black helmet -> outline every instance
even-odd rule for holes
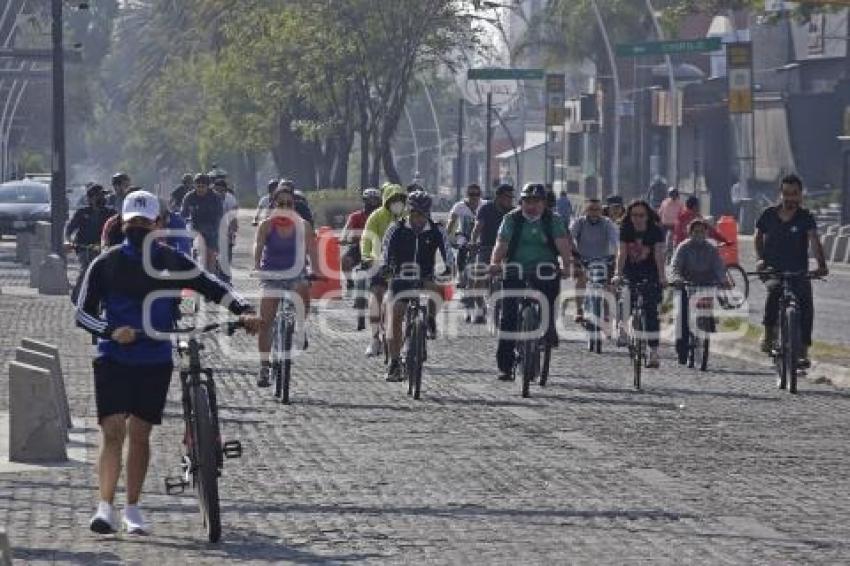
[[[377,188],[371,187],[363,190],[361,195],[363,200],[366,201],[374,200],[379,201],[381,200],[381,193]]]
[[[431,195],[424,191],[414,191],[408,195],[407,201],[410,212],[418,212],[426,216],[430,216],[432,201]]]
[[[278,186],[289,186],[292,191],[296,191],[296,186],[295,182],[291,179],[287,178],[282,178],[279,182]]]
[[[412,183],[406,187],[406,191],[409,195],[416,192],[425,192],[425,190],[422,186],[417,183]]]
[[[130,179],[129,175],[123,172],[116,172],[112,177],[111,181],[113,186],[114,186],[126,181],[129,183]]]
[[[277,188],[279,184],[279,180],[273,178],[268,181],[267,185],[267,189],[270,193],[277,189]]]
[[[226,190],[228,187],[226,180],[222,178],[216,178],[212,185],[215,187],[221,187]]]
[[[105,192],[104,188],[98,184],[92,184],[87,188],[86,192],[86,196],[89,198],[104,194]]]
[[[545,201],[547,197],[546,187],[542,184],[538,183],[528,183],[523,188],[520,194],[520,199],[531,198],[541,199]]]
[[[209,186],[210,182],[210,181],[209,177],[205,174],[199,173],[194,176],[194,183],[195,185],[202,184],[208,186]]]
[[[495,190],[496,195],[510,194],[512,195],[514,191],[514,187],[510,184],[502,183]]]

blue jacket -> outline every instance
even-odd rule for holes
[[[153,243],[151,253],[152,273],[147,273],[143,265],[141,252],[125,242],[102,253],[89,266],[80,289],[76,317],[78,326],[99,337],[98,356],[129,365],[157,365],[172,362],[172,342],[142,337],[134,343],[126,346],[114,342],[110,337],[116,328],[127,326],[138,330],[144,328],[145,318],[156,331],[167,332],[175,328],[177,313],[174,307],[174,298],[184,288],[192,289],[210,300],[223,304],[236,315],[253,311],[252,307],[216,277],[203,270],[190,257],[164,245]],[[169,297],[145,302],[156,291],[171,291]]]

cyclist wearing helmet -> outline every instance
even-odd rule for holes
[[[457,263],[456,268],[459,277],[458,288],[467,288],[469,276],[465,270],[470,258],[470,245],[472,237],[472,233],[478,212],[485,203],[482,199],[482,191],[480,186],[473,183],[466,188],[466,197],[454,205],[450,211],[447,232],[450,236],[451,244],[458,249],[456,259]],[[467,313],[466,319],[471,321],[473,310],[478,310],[474,298],[465,296],[462,301]]]
[[[277,179],[270,179],[267,184],[267,194],[260,198],[256,211],[252,221],[252,226],[257,226],[259,223],[267,218],[271,209],[270,207],[271,197],[277,188],[280,181]]]
[[[295,201],[295,210],[302,219],[309,223],[310,227],[312,228],[314,224],[314,218],[308,202],[302,191],[296,189],[296,186],[294,181],[287,179],[282,179],[278,186],[288,188],[289,191],[293,193]]]
[[[116,215],[116,211],[106,206],[106,200],[103,187],[97,184],[89,186],[86,192],[88,206],[78,209],[65,228],[66,247],[68,251],[75,250],[80,264],[80,271],[71,296],[72,301],[76,301],[77,294],[85,272],[89,264],[100,252],[100,237],[104,226],[111,217]]]
[[[367,219],[381,204],[381,195],[377,188],[367,188],[362,191],[363,208],[351,213],[347,218],[346,223],[342,231],[341,240],[350,244],[346,252],[342,257],[342,271],[346,274],[350,273],[353,268],[361,262],[360,241],[362,232],[365,228]]]
[[[382,206],[370,214],[360,241],[361,258],[365,268],[373,268],[375,261],[382,257],[382,244],[387,230],[392,223],[404,217],[407,194],[399,184],[385,183],[382,188]],[[372,337],[370,345],[366,352],[366,356],[376,356],[381,354],[382,346],[380,338],[381,322],[381,307],[388,284],[382,274],[373,269],[369,310],[369,315],[372,333]]]
[[[173,210],[178,210],[181,208],[183,199],[188,192],[192,190],[193,186],[193,176],[188,173],[183,176],[181,184],[173,190],[170,196],[169,207]]]
[[[519,208],[505,215],[499,230],[497,242],[491,258],[491,273],[504,275],[503,288],[507,291],[517,291],[525,288],[522,280],[526,279],[531,287],[541,292],[546,298],[547,305],[542,305],[543,319],[549,321],[548,338],[553,345],[558,342],[555,327],[555,304],[560,290],[559,257],[563,263],[562,273],[566,273],[572,258],[572,245],[563,222],[546,208],[547,191],[543,184],[528,184],[522,189]],[[513,341],[502,338],[503,333],[515,332],[517,328],[518,308],[518,299],[514,296],[504,298],[497,356],[500,380],[512,380],[515,360]]]
[[[452,254],[444,228],[431,219],[432,197],[423,191],[416,191],[408,195],[409,216],[392,223],[386,232],[383,251],[383,263],[391,275],[389,307],[388,311],[390,315],[388,341],[390,364],[387,374],[387,381],[402,381],[400,358],[402,339],[402,322],[405,306],[404,297],[397,299],[397,295],[413,289],[421,280],[423,288],[439,297],[441,288],[435,283],[435,258],[438,251],[441,255],[446,266],[452,265]],[[437,307],[433,298],[429,303],[429,325],[434,319]]]
[[[207,175],[198,174],[195,178],[195,188],[186,195],[183,201],[181,209],[181,216],[191,225],[191,229],[195,231],[203,241],[206,253],[202,263],[206,269],[212,270],[216,264],[219,247],[219,231],[224,212],[221,198],[210,189],[210,181]]]
[[[107,200],[107,206],[116,210],[121,210],[124,198],[129,191],[131,183],[129,175],[122,172],[113,174],[111,181],[113,189],[113,193]]]

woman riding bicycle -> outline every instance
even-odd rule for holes
[[[648,341],[650,352],[647,368],[658,368],[660,364],[658,354],[660,325],[658,308],[661,301],[661,289],[666,283],[665,264],[664,260],[665,242],[664,234],[659,225],[659,218],[646,201],[638,200],[629,204],[620,232],[620,243],[617,257],[615,282],[619,282],[626,278],[629,286],[629,295],[633,305],[638,295],[642,295],[646,319],[645,331],[649,334]],[[624,332],[621,320],[620,336]]]
[[[259,387],[268,387],[270,383],[270,365],[269,360],[272,338],[272,328],[281,298],[287,294],[295,293],[300,300],[296,310],[298,318],[296,326],[303,333],[310,302],[307,274],[307,257],[315,271],[318,266],[315,237],[309,224],[294,211],[295,198],[292,190],[287,186],[282,186],[273,193],[271,200],[272,207],[271,214],[258,226],[254,247],[254,268],[260,275],[261,298],[260,313],[262,324],[258,339],[258,346],[261,365],[257,383]],[[306,349],[306,333],[303,342]]]

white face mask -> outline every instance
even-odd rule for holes
[[[524,212],[522,213],[525,219],[530,222],[535,222],[541,219],[542,215],[543,214],[533,216],[528,214]]]
[[[400,202],[395,202],[390,205],[389,209],[394,216],[398,216],[402,214],[404,210],[404,204]]]

